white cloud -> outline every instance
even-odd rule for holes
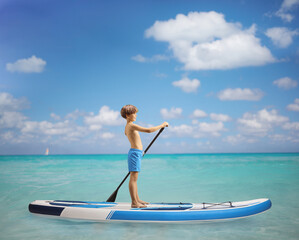
[[[212,135],[213,136],[220,136],[220,132],[222,131],[226,131],[225,127],[224,129],[224,124],[221,122],[214,123],[210,123],[202,122],[203,123],[199,123],[199,135],[201,134],[208,133]]]
[[[212,114],[209,114],[210,118],[215,121],[220,122],[225,122],[233,120],[227,115],[223,114],[210,113]],[[208,116],[208,114],[203,111],[199,109],[195,109],[197,110],[194,110],[191,116],[191,118],[204,118]],[[193,124],[197,124],[198,122],[199,121],[195,120],[194,119]]]
[[[274,135],[270,135],[269,138],[274,141],[284,142],[287,141],[291,140],[292,138],[289,136],[284,135],[280,134],[272,134]]]
[[[227,115],[223,114],[219,114],[211,113],[210,116],[211,119],[215,121],[219,121],[224,122],[231,121],[231,118]]]
[[[164,55],[160,55],[160,54],[152,56],[151,58],[147,58],[143,56],[140,54],[137,55],[132,57],[131,59],[135,61],[143,63],[148,62],[153,62],[164,61],[168,61],[169,59],[169,57]]]
[[[145,62],[148,60],[146,58],[139,54],[137,55],[132,57],[131,59],[138,62]]]
[[[30,103],[29,102],[26,98],[18,98],[20,99],[15,98],[10,94],[5,92],[1,92],[0,95],[0,128],[21,128],[23,123],[27,118],[26,116],[19,112],[18,111],[29,107]]]
[[[28,136],[31,136],[36,139],[46,139],[52,136],[59,136],[62,140],[69,141],[77,141],[81,139],[88,134],[89,134],[88,128],[85,126],[79,126],[75,124],[75,123],[68,120],[67,120],[59,122],[55,123],[54,123],[47,121],[40,121],[42,122],[34,121],[25,121],[21,130],[22,136],[24,138],[28,138]]]
[[[299,131],[299,122],[288,122],[283,125],[283,129],[287,130],[298,131]]]
[[[233,101],[240,100],[255,101],[259,101],[264,95],[264,93],[259,89],[251,89],[247,88],[243,89],[239,88],[234,89],[228,88],[229,89],[222,90],[222,91],[218,93],[218,98],[223,101]]]
[[[233,135],[225,137],[223,140],[223,141],[228,143],[232,145],[236,145],[245,143],[255,143],[259,140],[258,139],[254,137],[250,137],[246,136],[246,137],[240,134],[236,134],[238,135]]]
[[[190,12],[187,16],[182,14],[178,14],[175,19],[170,19],[166,21],[156,21],[153,26],[146,30],[145,37],[152,37],[158,41],[169,42],[169,49],[173,51],[174,57],[184,64],[184,69],[190,70],[225,69],[230,69],[247,66],[259,66],[276,61],[269,49],[261,45],[260,40],[255,37],[255,24],[248,29],[243,30],[241,23],[232,23],[226,21],[223,14],[212,11],[210,12]]]
[[[13,144],[18,143],[32,143],[36,142],[43,143],[66,141],[79,141],[87,143],[91,138],[97,134],[99,134],[99,138],[106,140],[116,137],[114,134],[109,132],[105,128],[105,132],[93,132],[94,129],[101,130],[104,126],[119,125],[125,123],[120,117],[119,112],[111,110],[108,106],[103,106],[100,110],[98,115],[90,113],[87,117],[85,113],[78,110],[66,115],[66,119],[62,121],[60,116],[54,113],[49,114],[55,122],[47,121],[31,121],[19,111],[29,106],[29,103],[26,98],[22,98],[18,99],[7,93],[2,92],[0,95],[0,143],[9,143]],[[78,125],[75,121],[79,117],[83,117],[83,125]]]
[[[203,118],[207,117],[207,114],[203,111],[199,109],[195,109],[192,114],[191,117],[194,118]]]
[[[19,99],[14,98],[11,94],[4,92],[0,92],[0,112],[8,111],[12,111],[21,110],[29,107],[29,101],[25,98],[24,97]]]
[[[101,138],[106,139],[111,139],[115,137],[116,136],[112,133],[108,132],[105,132],[101,134]]]
[[[170,126],[168,130],[170,131],[168,132],[175,134],[176,136],[183,137],[191,137],[193,135],[194,131],[193,132],[194,128],[193,127],[185,124],[181,124],[183,125],[175,126]]]
[[[84,112],[77,109],[76,110],[70,113],[65,116],[65,119],[70,119],[75,120],[79,118],[79,117],[83,117],[88,115],[88,114]]]
[[[33,56],[27,59],[20,59],[18,60],[14,63],[7,63],[6,66],[6,70],[11,72],[15,72],[34,73],[39,73],[43,71],[46,64],[46,61],[33,55]]]
[[[40,133],[48,135],[63,135],[68,133],[69,132],[73,131],[72,126],[70,126],[70,122],[67,120],[65,121],[56,123],[52,123],[47,121],[43,121],[39,122],[35,121],[28,121],[24,122],[24,126],[21,131],[24,133]]]
[[[172,83],[173,86],[181,88],[184,92],[188,93],[192,92],[196,92],[198,87],[200,86],[200,81],[197,79],[190,80],[188,77],[185,77],[180,80]]]
[[[94,113],[90,113],[90,116],[85,116],[84,118],[84,122],[89,126],[90,130],[99,130],[101,129],[103,125],[111,126],[115,126],[124,124],[124,121],[121,119],[119,111],[116,111],[112,110],[107,106],[103,106],[99,111],[99,112],[96,116]]]
[[[285,48],[289,46],[293,41],[293,37],[299,34],[298,30],[296,30],[292,31],[287,28],[283,27],[273,27],[275,28],[271,28],[267,29],[266,34],[272,41],[274,44],[275,45],[281,48]]]
[[[281,142],[279,143],[284,142],[289,142],[298,143],[299,141],[299,140],[298,136],[283,135],[281,134],[272,134],[274,135],[270,135],[269,137],[272,141]]]
[[[175,108],[173,107],[169,110],[168,110],[165,108],[161,109],[160,112],[163,118],[166,119],[172,119],[181,117],[182,111],[182,109],[180,108]]]
[[[170,134],[174,134],[175,136],[182,137],[186,137],[199,138],[213,136],[211,137],[216,137],[220,136],[220,132],[225,131],[227,130],[222,122],[212,123],[203,122],[195,125],[191,126],[184,124],[177,126],[170,126],[169,129]]]
[[[291,111],[299,111],[299,98],[297,98],[295,99],[293,104],[289,104],[287,107],[288,110]]]
[[[72,130],[67,132],[67,134],[62,136],[62,140],[63,139],[67,141],[78,141],[82,139],[86,136],[90,134],[90,133],[86,127],[84,126],[79,126],[75,124],[71,124],[72,127],[71,128]]]
[[[57,121],[62,119],[61,118],[59,115],[58,115],[54,113],[52,113],[50,114],[51,118],[52,118]]]
[[[239,130],[244,133],[246,134],[250,134],[258,136],[264,136],[276,125],[281,125],[289,121],[289,118],[284,116],[279,115],[277,111],[274,109],[270,111],[267,110],[267,109],[263,109],[259,111],[258,110],[257,114],[253,114],[248,112],[244,114],[242,118],[238,119],[237,121],[239,125]]]
[[[234,136],[232,135],[233,136],[228,136],[223,139],[224,142],[227,142],[233,145],[235,145],[243,141],[244,141],[245,137],[243,137],[243,136],[239,134]]]
[[[102,125],[98,124],[90,124],[89,127],[89,129],[93,131],[97,131],[102,129]]]
[[[0,140],[2,140],[4,142],[9,142],[13,140],[14,136],[14,132],[10,131],[6,131],[8,132],[5,132],[1,134],[0,135]]]
[[[273,84],[279,87],[280,88],[286,89],[286,90],[288,89],[297,87],[298,83],[297,81],[293,80],[292,79],[288,77],[283,77],[285,78],[281,78],[274,81]]]
[[[299,0],[284,0],[280,8],[275,14],[276,16],[280,17],[283,21],[290,22],[294,19],[294,16],[292,14],[288,13],[295,8],[299,3]]]
[[[22,114],[22,113],[14,111],[9,111],[7,112],[0,112],[0,128],[20,128],[23,126],[23,122],[28,118]]]

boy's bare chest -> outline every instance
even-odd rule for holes
[[[135,130],[127,130],[126,128],[125,133],[125,135],[130,139],[136,139],[140,138],[139,132]]]

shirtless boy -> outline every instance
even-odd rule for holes
[[[150,133],[154,132],[164,127],[168,127],[168,123],[166,122],[158,126],[153,127],[149,128],[142,127],[133,123],[136,119],[138,110],[135,106],[131,105],[125,105],[121,110],[121,116],[127,120],[127,123],[125,129],[125,134],[128,138],[131,145],[131,149],[129,150],[128,157],[128,166],[130,174],[129,189],[132,201],[131,206],[133,208],[142,208],[146,207],[147,202],[140,200],[137,189],[137,184],[138,174],[140,170],[141,165],[141,161],[143,154],[143,148],[140,136],[139,137],[139,132],[143,132]]]

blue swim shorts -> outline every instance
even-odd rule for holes
[[[143,156],[143,151],[138,149],[131,148],[128,153],[128,166],[129,172],[139,172],[141,167],[141,160]]]

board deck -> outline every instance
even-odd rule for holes
[[[221,220],[245,217],[257,214],[267,210],[271,207],[271,203],[270,199],[255,199],[255,200],[236,202],[212,203],[149,203],[146,208],[131,208],[131,203],[124,203],[84,201],[54,200],[37,200],[29,204],[29,211],[36,214],[50,215],[58,216],[64,218],[78,219],[98,221],[128,221],[151,222],[155,221],[160,222],[189,221]]]

